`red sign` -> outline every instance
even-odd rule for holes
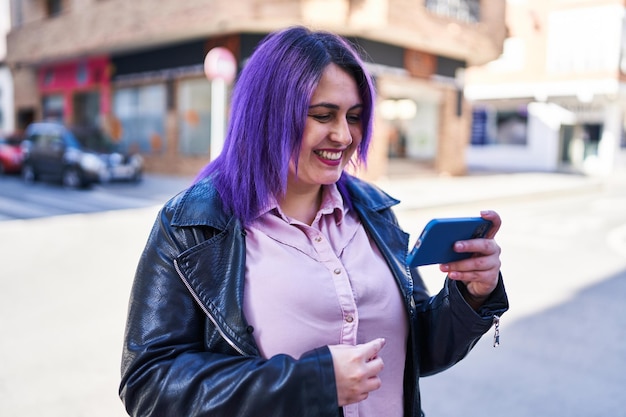
[[[56,92],[65,90],[91,88],[98,87],[109,84],[109,60],[105,57],[91,57],[86,59],[80,60],[67,61],[41,67],[38,72],[39,90],[44,93]]]

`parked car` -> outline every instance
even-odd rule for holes
[[[100,129],[92,127],[68,127],[56,122],[37,122],[29,125],[25,131],[24,152],[24,158],[22,170],[22,177],[27,182],[32,182],[44,177],[61,181],[64,186],[75,188],[87,187],[95,183],[116,180],[137,181],[141,179],[143,168],[143,160],[140,155],[122,152],[118,144],[116,144]]]
[[[12,173],[20,173],[22,168],[23,154],[21,146],[22,139],[19,135],[15,134],[13,135],[9,135],[5,137],[0,137],[0,175]]]

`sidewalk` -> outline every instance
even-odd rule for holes
[[[492,172],[471,172],[464,176],[455,177],[439,176],[433,171],[419,167],[415,168],[403,166],[398,169],[394,169],[389,176],[373,181],[377,185],[394,198],[402,201],[396,210],[410,210],[476,202],[488,202],[496,199],[531,198],[565,193],[588,192],[599,190],[603,187],[618,183],[626,186],[626,169],[616,173],[609,178],[595,177],[575,174],[544,172],[516,172],[512,173]],[[173,194],[191,183],[191,177],[172,177],[165,175],[153,174],[148,177],[158,181],[165,195]]]
[[[598,177],[576,174],[545,172],[471,172],[464,176],[453,177],[437,175],[433,170],[419,166],[401,165],[390,170],[390,175],[372,182],[393,197],[402,201],[395,210],[411,210],[476,202],[487,202],[498,199],[531,198],[558,194],[599,191],[604,187],[619,184],[626,187],[626,169],[616,172],[609,178]],[[192,177],[173,177],[165,175],[154,174],[147,176],[159,183],[164,195],[171,195],[189,185]]]
[[[526,173],[473,173],[460,177],[448,177],[422,173],[410,174],[396,174],[390,177],[375,181],[375,183],[392,196],[402,201],[397,210],[411,210],[415,209],[485,201],[507,198],[530,198],[565,193],[599,191],[607,182],[619,180],[614,177],[610,179],[580,175],[556,173],[528,172]],[[626,175],[620,174],[619,179],[626,181]]]

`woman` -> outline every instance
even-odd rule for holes
[[[195,184],[165,205],[158,217],[140,261],[131,294],[122,366],[121,398],[132,416],[360,416],[420,416],[419,377],[444,370],[461,359],[508,306],[499,271],[499,248],[493,239],[501,222],[494,211],[482,214],[495,224],[487,238],[460,242],[456,250],[478,253],[471,259],[440,266],[449,275],[441,292],[430,298],[417,272],[406,267],[408,235],[399,228],[391,207],[398,202],[378,189],[345,173],[348,163],[365,163],[372,130],[374,95],[372,82],[356,52],[340,37],[295,26],[268,36],[248,61],[233,92],[231,117],[223,152],[201,172]]]

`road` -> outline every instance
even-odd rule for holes
[[[626,292],[626,183],[615,183],[595,192],[519,200],[492,201],[486,208],[481,205],[465,205],[414,212],[401,213],[401,223],[410,228],[412,224],[424,224],[429,217],[467,215],[484,208],[496,209],[504,220],[497,239],[502,248],[502,270],[510,300],[511,310],[503,316],[501,323],[500,347],[492,348],[492,332],[488,333],[464,361],[443,373],[422,379],[423,406],[427,417],[469,417],[502,416],[511,417],[598,416],[625,417],[626,410]],[[428,267],[423,273],[432,291],[438,290],[442,279],[436,268]]]
[[[488,204],[466,203],[413,210],[399,206],[398,218],[407,231],[417,231],[433,216],[475,215],[482,208],[495,208],[505,221],[497,239],[502,247],[503,272],[512,308],[502,319],[500,347],[492,348],[490,332],[461,363],[441,374],[422,379],[423,402],[427,417],[483,416],[532,417],[626,416],[626,303],[622,300],[626,292],[626,183],[613,183],[597,190],[540,197],[490,200]],[[0,415],[15,417],[113,417],[126,415],[118,398],[119,365],[126,309],[133,271],[159,206],[185,183],[149,177],[142,185],[112,184],[85,191],[71,191],[43,183],[27,189],[16,179],[0,180],[0,260],[3,266],[0,282]],[[433,267],[421,269],[430,290],[437,291],[444,277]],[[19,209],[6,209],[26,203],[22,216]]]
[[[93,213],[114,210],[145,207],[161,203],[183,188],[192,179],[153,175],[146,175],[140,183],[114,182],[94,185],[90,189],[80,190],[65,189],[59,184],[48,182],[37,182],[31,185],[24,184],[18,176],[0,176],[0,220],[28,219],[78,213]]]

